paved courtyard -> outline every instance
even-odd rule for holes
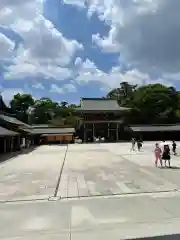
[[[162,169],[154,167],[153,147],[154,143],[146,142],[141,152],[130,152],[130,143],[98,144],[77,144],[66,146],[40,146],[30,153],[20,155],[0,164],[0,211],[1,215],[0,226],[0,238],[3,239],[66,239],[78,240],[85,239],[127,239],[135,237],[141,237],[159,234],[180,233],[180,210],[179,206],[180,198],[180,156],[172,156],[172,169]]]

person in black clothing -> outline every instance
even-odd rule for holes
[[[176,148],[177,146],[175,141],[173,141],[172,146],[172,150],[174,155],[178,154],[176,152]]]
[[[163,149],[162,159],[165,160],[165,166],[166,168],[166,163],[168,160],[169,169],[170,167],[170,162],[171,158],[170,153],[170,149],[168,145],[164,145],[164,151]]]
[[[141,140],[137,140],[137,144],[138,150],[139,152],[142,146],[142,141]]]

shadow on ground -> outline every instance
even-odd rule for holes
[[[170,234],[166,235],[160,236],[148,237],[142,238],[138,238],[128,239],[131,240],[179,240],[180,238],[180,234]]]
[[[23,155],[28,154],[33,151],[37,148],[37,146],[33,146],[30,148],[21,150],[21,151],[12,152],[3,154],[0,155],[0,164],[10,160],[13,158],[14,158],[19,155]]]
[[[165,169],[174,170],[180,170],[180,167],[176,166],[172,166],[169,168],[170,167],[165,167]]]

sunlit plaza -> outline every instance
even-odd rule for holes
[[[153,150],[155,142],[145,142],[140,153],[137,151],[131,152],[131,143],[105,143],[58,145],[46,145],[37,147],[35,150],[28,154],[22,154],[8,160],[0,164],[0,173],[1,177],[0,188],[0,210],[1,214],[0,229],[0,235],[1,239],[48,239],[115,239],[130,239],[134,237],[141,237],[172,233],[180,233],[180,210],[179,206],[180,198],[180,156],[172,156],[172,169],[154,167],[154,157]],[[177,152],[180,154],[179,143],[177,143],[178,147]]]

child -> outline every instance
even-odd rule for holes
[[[164,145],[163,156],[162,154],[162,159],[165,160],[165,166],[166,168],[166,163],[168,160],[169,169],[170,167],[170,158],[171,160],[170,153],[170,149],[168,145]]]
[[[157,144],[156,142],[154,151],[155,155],[155,164],[157,168],[158,159],[160,162],[160,164],[162,168],[162,164],[161,153],[162,153],[161,148],[160,149],[158,142]]]

